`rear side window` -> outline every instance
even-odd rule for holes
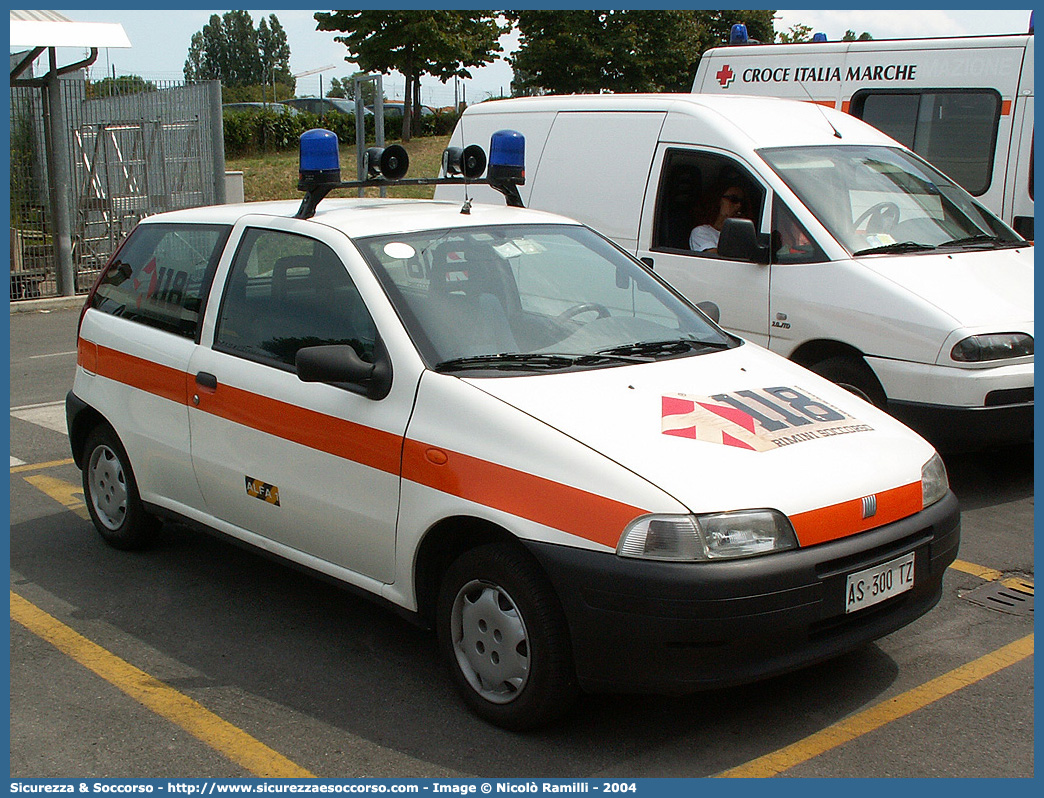
[[[231,228],[225,225],[143,224],[134,231],[105,271],[93,296],[92,307],[103,312],[129,319],[191,339],[196,338],[214,271]]]
[[[375,325],[341,260],[326,244],[307,237],[273,230],[250,229],[245,233],[232,266],[220,311],[214,346],[216,350],[288,370],[296,370],[296,353],[304,346],[350,344],[364,361],[373,362],[377,335]]]
[[[850,108],[852,115],[862,119],[916,152],[954,180],[972,195],[981,195],[990,188],[997,135],[1002,105],[1000,95],[992,88],[948,91],[929,90],[909,92],[887,91],[860,91],[853,96]]]

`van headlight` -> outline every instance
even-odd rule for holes
[[[932,457],[925,463],[921,470],[922,498],[922,507],[926,508],[943,498],[949,490],[948,478],[945,466],[938,453],[934,453]]]
[[[797,539],[790,521],[780,512],[764,509],[697,515],[647,515],[634,520],[626,527],[617,547],[617,555],[624,557],[668,561],[696,561],[741,558],[798,548]]]
[[[1034,355],[1034,344],[1033,337],[1024,333],[1000,333],[971,336],[960,341],[952,349],[950,355],[954,361],[965,363],[979,363]]]

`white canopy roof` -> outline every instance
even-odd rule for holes
[[[10,10],[10,44],[12,48],[25,48],[46,47],[103,48],[107,47],[130,48],[131,44],[121,24],[115,23],[79,22],[73,21],[54,11],[24,10]]]

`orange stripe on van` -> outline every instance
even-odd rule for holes
[[[445,464],[435,464],[427,455],[430,445],[407,439],[403,453],[403,478],[431,488],[614,548],[627,523],[648,511],[589,492],[491,462],[456,452],[446,452]]]
[[[851,102],[848,100],[843,100],[842,103],[841,110],[845,113],[850,113],[850,108]]]
[[[1001,115],[1004,116],[1010,115],[1011,111],[1012,102],[1009,100],[1002,100],[1001,109]]]
[[[98,367],[98,346],[94,343],[80,337],[77,343],[77,364],[83,368],[89,373],[96,374]]]
[[[792,516],[791,520],[801,546],[806,547],[841,538],[897,521],[921,511],[923,499],[921,483],[917,482],[876,494],[877,513],[869,518],[863,518],[863,505],[862,498],[848,501]]]

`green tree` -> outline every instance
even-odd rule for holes
[[[869,33],[865,31],[857,36],[853,30],[848,29],[842,38],[842,41],[848,42],[855,41],[868,41],[873,39],[873,36]]]
[[[553,93],[636,92],[686,91],[691,85],[700,54],[708,47],[727,42],[732,22],[745,21],[752,38],[770,42],[773,37],[773,11],[643,10],[621,11],[580,10],[555,11],[525,10],[504,13],[517,26],[520,34],[520,48],[510,60],[514,71],[512,90],[515,95]]]
[[[290,51],[285,32],[273,13],[256,28],[248,11],[228,11],[221,17],[213,13],[206,25],[192,36],[184,69],[186,81],[220,80],[225,87],[236,88],[259,86],[274,82],[281,83],[293,91],[294,81],[289,68]]]
[[[787,32],[780,32],[778,41],[785,44],[794,43],[801,43],[811,41],[812,29],[809,25],[797,24],[790,27]]]
[[[88,98],[96,98],[109,96],[148,92],[157,90],[156,84],[137,75],[124,75],[115,78],[107,77],[97,81],[93,81],[88,84],[87,91]]]
[[[363,71],[387,74],[396,70],[405,77],[405,109],[402,138],[409,141],[413,116],[419,112],[419,82],[422,75],[431,75],[444,82],[455,76],[470,78],[469,68],[492,62],[502,50],[497,39],[509,29],[498,23],[494,12],[411,10],[388,11],[380,10],[342,11],[316,12],[317,30],[343,32],[334,38],[349,50],[345,60],[356,63]]]

